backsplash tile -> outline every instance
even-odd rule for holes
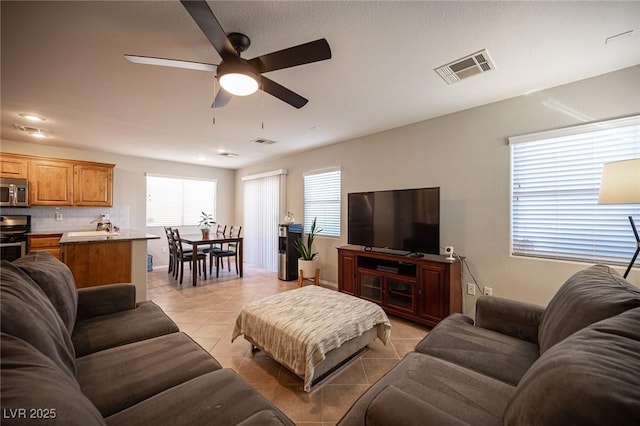
[[[0,214],[7,215],[31,215],[31,232],[56,232],[81,231],[96,230],[96,224],[100,219],[101,215],[106,213],[110,215],[110,221],[116,226],[123,229],[130,229],[129,220],[129,206],[115,206],[110,208],[94,207],[96,208],[48,207],[10,208],[4,208],[0,209]],[[58,221],[54,220],[57,213],[62,214],[64,220]]]

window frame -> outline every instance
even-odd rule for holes
[[[341,238],[341,211],[342,189],[342,175],[340,166],[314,170],[303,173],[303,225],[304,233],[308,234],[314,217],[318,217],[317,227],[323,230],[317,234],[318,236],[334,238]],[[327,175],[335,175],[337,172],[337,191],[332,194],[333,199],[323,198],[319,197],[313,200],[308,199],[308,188],[313,179],[325,174],[329,178],[331,177]],[[325,210],[320,214],[318,214],[318,203],[330,204],[331,208],[331,212],[327,215]],[[331,218],[330,222],[326,221]]]
[[[617,119],[608,120],[512,137],[509,138],[510,152],[510,255],[517,257],[583,262],[627,265],[636,247],[636,242],[627,217],[640,215],[640,204],[608,205],[598,205],[597,201],[602,167],[605,163],[640,157],[640,115]],[[516,151],[522,148],[535,151],[537,147],[541,152],[536,159],[542,163],[545,157],[557,156],[549,163],[556,164],[554,171],[573,172],[569,175],[556,176],[557,191],[553,202],[550,190],[545,196],[542,184],[536,195],[540,207],[548,201],[548,205],[537,210],[533,201],[525,207],[526,191],[535,192],[529,188],[517,190],[515,186],[524,181],[517,182],[516,171],[517,165]],[[553,209],[555,205],[556,223],[550,219],[548,232],[540,226],[538,230],[529,230],[530,234],[555,235],[557,241],[525,240],[519,227],[544,223],[542,219],[519,220],[516,216],[523,215],[519,209],[529,208],[530,216],[538,215],[542,217]],[[560,149],[581,139],[583,146],[565,155],[572,161],[562,159]],[[546,165],[540,166],[541,174],[535,177],[541,181],[552,173],[543,174],[542,168],[554,168]],[[563,210],[570,216],[575,217],[575,224],[567,225],[569,219],[563,218]],[[618,132],[622,135],[628,131],[627,139],[619,135],[608,136],[607,132]],[[609,138],[621,143],[606,145]],[[581,159],[585,161],[582,170],[578,170]],[[559,150],[543,152],[546,143],[549,149]],[[577,197],[569,202],[568,194]],[[535,152],[527,154],[535,158]],[[568,190],[569,182],[574,189]],[[529,166],[533,160],[529,157]],[[573,170],[566,170],[571,165]],[[589,225],[588,218],[593,222]],[[575,226],[572,232],[570,226]]]
[[[146,196],[145,207],[146,208],[145,219],[146,227],[162,227],[167,226],[176,227],[197,226],[201,212],[210,213],[215,222],[217,215],[217,200],[218,180],[214,178],[210,178],[192,177],[146,173],[145,176]],[[202,205],[194,210],[199,210],[195,213],[191,212],[191,220],[185,214],[185,206],[183,201],[179,201],[182,205],[179,223],[171,223],[165,220],[161,220],[157,223],[149,223],[150,208],[149,178],[168,179],[183,185],[183,189],[185,184],[192,182],[208,182],[213,184],[213,193],[210,207],[204,208]],[[184,189],[181,193],[184,200]],[[196,219],[196,213],[198,217]]]

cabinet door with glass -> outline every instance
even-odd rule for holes
[[[383,289],[382,287],[384,278],[383,274],[379,274],[373,271],[370,271],[360,271],[359,275],[359,283],[360,297],[376,303],[381,304],[383,300]]]
[[[407,279],[400,277],[396,277],[386,276],[386,286],[387,288],[385,305],[389,308],[413,314],[417,314],[417,283],[415,279]]]

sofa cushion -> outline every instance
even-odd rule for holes
[[[429,424],[453,426],[460,425],[469,425],[464,422],[413,395],[408,394],[394,386],[386,386],[371,402],[367,408],[365,423],[368,426],[421,426],[425,425],[425,419],[428,419]]]
[[[615,270],[603,265],[596,265],[575,274],[566,281],[549,303],[542,317],[539,329],[539,341],[541,354],[573,333],[587,326],[603,319],[608,318],[633,308],[640,306],[640,289],[627,282]]]
[[[71,337],[75,348],[76,356],[79,357],[113,347],[152,338],[179,331],[178,327],[164,312],[161,308],[151,301],[146,301],[138,304],[137,308],[121,311],[113,314],[103,315],[83,320],[78,322]]]
[[[164,424],[197,426],[222,425],[236,425],[260,412],[267,410],[276,415],[282,424],[294,426],[290,420],[234,371],[228,368],[224,368],[198,377],[176,386],[137,404],[106,419],[108,425],[144,426]],[[249,422],[248,424],[263,424]]]
[[[77,359],[78,373],[77,377],[83,392],[96,406],[104,417],[108,416],[134,405],[156,394],[201,375],[222,368],[214,358],[184,333],[173,333],[167,335],[105,350]]]
[[[415,350],[419,352],[426,353],[487,375],[515,386],[539,356],[539,348],[536,344],[487,329],[475,326],[470,318],[460,314],[453,314],[443,320],[418,343]]]
[[[53,361],[71,377],[74,378],[76,373],[75,354],[68,331],[52,304],[37,284],[23,271],[9,262],[3,260],[0,275],[0,328],[2,332],[19,338],[27,342]]]
[[[627,425],[640,425],[640,337],[640,307],[589,326],[566,339],[545,352],[524,376],[506,410],[503,424],[510,425],[534,424]]]
[[[72,273],[66,265],[47,252],[31,252],[25,256],[14,261],[13,264],[21,269],[31,277],[47,296],[60,316],[65,325],[71,334],[76,320],[78,299],[75,281]]]
[[[440,410],[442,415],[450,416],[461,422],[477,425],[500,425],[507,402],[516,390],[513,386],[466,368],[422,353],[413,352],[408,354],[392,369],[362,395],[340,421],[338,425],[362,425],[371,402],[388,386],[394,386],[403,392],[413,396]],[[396,407],[390,407],[393,411]]]
[[[21,339],[2,333],[0,337],[0,358],[1,362],[0,375],[0,395],[3,414],[2,423],[7,425],[14,423],[22,425],[33,424],[84,426],[106,424],[98,411],[82,393],[77,382],[71,378],[50,359]]]

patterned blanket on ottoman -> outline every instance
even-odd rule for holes
[[[335,291],[316,286],[308,286],[277,294],[245,305],[237,318],[231,342],[241,335],[299,376],[304,378],[304,390],[309,393],[314,375],[314,367],[325,359],[328,352],[339,347],[344,343],[360,336],[372,328],[377,327],[377,337],[386,345],[390,336],[391,325],[384,311],[374,303]]]

